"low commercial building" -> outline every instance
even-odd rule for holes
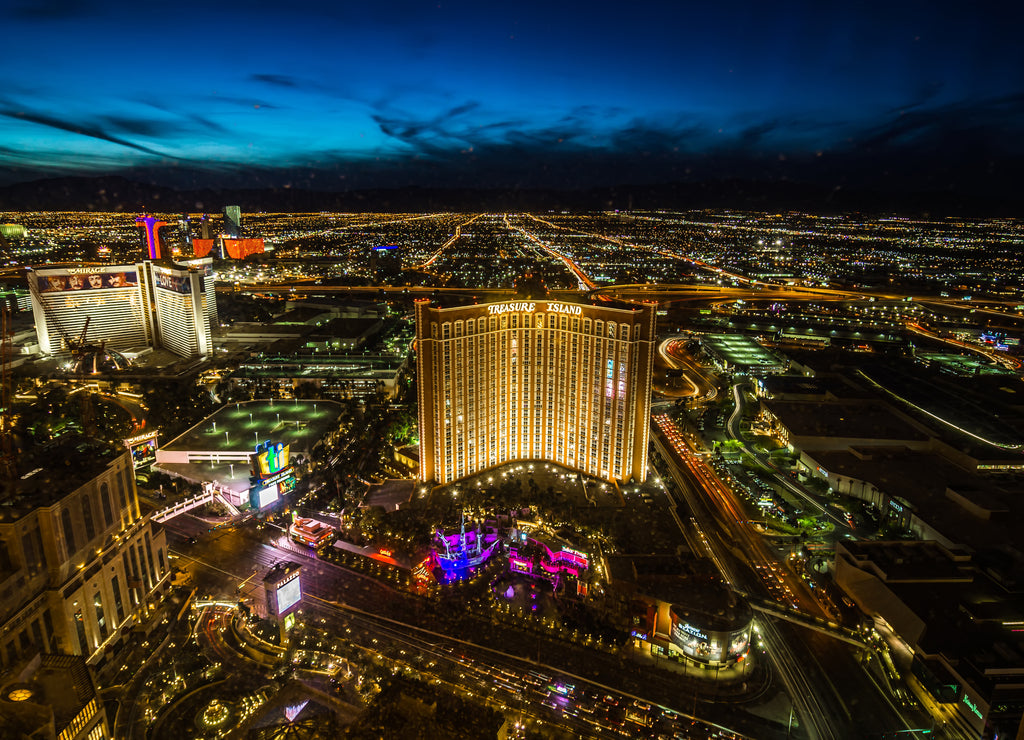
[[[718,670],[741,663],[749,657],[753,612],[747,602],[724,583],[711,560],[657,555],[653,556],[609,556],[610,579],[621,591],[634,595],[644,612],[634,617],[633,638],[653,654],[699,665],[705,669]]]
[[[843,449],[852,446],[868,447],[901,445],[910,449],[926,450],[930,447],[932,436],[928,430],[883,403],[861,401],[811,402],[763,400],[761,406],[762,416],[781,440],[800,450]]]
[[[895,636],[913,656],[909,666],[900,666],[915,676],[911,683],[938,722],[950,722],[971,737],[1020,737],[1024,702],[1024,634],[1019,629],[1024,622],[1024,598],[1019,588],[1007,588],[968,553],[930,541],[862,542],[839,540],[836,550],[835,581],[862,610],[874,619],[879,627]]]
[[[754,339],[740,334],[708,334],[699,337],[700,346],[716,366],[722,370],[759,375],[779,373],[785,372],[788,366],[788,361],[776,353],[765,348]]]
[[[371,398],[380,392],[391,398],[397,394],[400,376],[409,366],[409,358],[405,355],[385,355],[335,354],[305,351],[283,354],[268,354],[242,362],[227,380],[232,388],[250,391],[259,396],[276,396],[285,398],[306,397],[311,393],[328,399]]]

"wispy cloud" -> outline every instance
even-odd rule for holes
[[[95,124],[86,124],[68,121],[52,115],[33,111],[5,108],[0,108],[0,116],[19,121],[23,121],[54,129],[104,141],[158,157],[178,158],[147,146],[121,137]],[[121,130],[135,128],[131,133],[139,133],[138,129],[145,128],[144,122],[126,118],[114,118],[112,127]]]

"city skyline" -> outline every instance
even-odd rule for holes
[[[737,179],[895,192],[950,192],[971,197],[1011,196],[1020,189],[1012,174],[1019,164],[1024,60],[1011,35],[1020,10],[980,11],[909,4],[832,10],[802,3],[762,6],[747,2],[714,10],[651,4],[628,12],[610,5],[543,7],[524,4],[498,12],[460,4],[333,8],[309,3],[283,18],[272,5],[142,8],[112,2],[15,5],[4,12],[11,58],[29,62],[7,68],[0,105],[0,156],[7,185],[49,176],[115,174],[176,187],[284,187],[329,190],[392,187],[574,188]],[[178,27],[163,43],[146,43],[147,34]],[[188,36],[198,39],[201,53],[183,53]]]

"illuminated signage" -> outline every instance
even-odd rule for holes
[[[37,282],[40,292],[48,293],[59,292],[72,292],[118,288],[135,287],[137,283],[137,273],[133,271],[125,271],[119,270],[112,272],[101,269],[83,270],[79,268],[69,268],[60,274],[38,275]]]
[[[283,483],[289,479],[293,474],[291,468],[287,468],[261,481],[262,485],[269,485],[277,483]],[[282,486],[283,489],[286,486]]]
[[[256,446],[254,456],[254,471],[257,477],[264,478],[279,472],[288,465],[289,457],[289,446],[282,443],[275,443],[267,441]]]
[[[889,502],[890,507],[896,511],[896,512],[901,513],[904,511],[904,507],[900,504],[895,501],[891,500]]]
[[[261,509],[279,499],[279,488],[278,483],[259,489],[257,496],[258,504],[258,508]]]
[[[192,286],[190,278],[188,274],[183,274],[163,268],[157,267],[153,267],[154,282],[156,287],[165,290],[182,294],[190,294],[192,291]]]
[[[156,452],[158,447],[157,440],[158,432],[153,432],[148,434],[142,435],[125,440],[125,444],[129,451],[131,456],[134,469],[137,470],[154,462],[156,458]]]
[[[295,576],[279,585],[277,589],[277,613],[281,615],[293,606],[298,603],[301,598],[301,591],[299,575],[297,572]]]
[[[680,623],[676,625],[677,629],[686,633],[698,639],[706,641],[708,640],[707,635],[697,628],[687,623]]]
[[[495,304],[488,306],[488,314],[503,314],[513,312],[532,312],[536,310],[538,304],[534,302],[515,302],[511,303]],[[578,315],[582,313],[582,306],[576,305],[550,302],[546,304],[546,310],[552,312]]]
[[[536,303],[508,303],[488,306],[488,314],[502,314],[510,312],[525,311],[530,312],[535,311]]]
[[[963,703],[980,719],[983,719],[983,714],[980,710],[978,706],[972,701],[966,693],[965,693],[962,698]]]

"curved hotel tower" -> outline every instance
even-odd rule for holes
[[[507,302],[447,308],[431,306],[428,299],[416,302],[421,480],[445,483],[515,460],[546,460],[610,481],[626,482],[645,478],[652,367],[654,356],[656,304],[620,303],[594,305],[542,300]]]

